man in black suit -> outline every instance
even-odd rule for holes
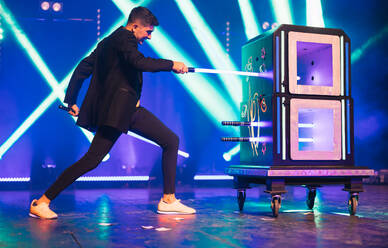
[[[62,191],[82,175],[96,167],[110,150],[120,135],[130,130],[152,140],[161,146],[163,150],[162,159],[162,165],[164,188],[164,194],[158,205],[158,213],[165,214],[194,214],[195,210],[182,204],[175,197],[175,186],[176,166],[179,138],[156,117],[152,113],[140,106],[140,99],[142,87],[142,72],[173,71],[177,73],[187,73],[188,69],[185,63],[168,60],[145,57],[138,49],[138,44],[142,45],[145,40],[150,39],[155,26],[159,24],[156,18],[147,8],[137,7],[132,10],[129,16],[127,26],[119,28],[98,44],[96,49],[79,63],[72,76],[66,94],[65,101],[72,110],[68,113],[74,116],[78,116],[77,125],[96,133],[88,151],[81,159],[64,171],[39,200],[33,200],[30,207],[30,216],[46,219],[53,219],[58,217],[49,207],[50,202]],[[92,75],[89,88],[80,110],[76,104],[78,94],[84,80]]]

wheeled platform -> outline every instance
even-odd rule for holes
[[[286,185],[305,185],[308,189],[306,202],[309,209],[313,209],[314,205],[317,188],[328,184],[344,184],[344,190],[349,192],[348,210],[351,215],[355,215],[358,203],[358,194],[363,191],[362,178],[370,176],[374,174],[373,170],[366,167],[354,167],[350,168],[347,166],[316,166],[312,169],[307,166],[268,166],[246,165],[232,165],[227,168],[225,172],[229,175],[234,177],[234,186],[237,190],[237,199],[240,211],[243,210],[246,194],[246,189],[250,188],[251,184],[265,184],[267,193],[272,195],[271,206],[274,217],[277,217],[281,206],[281,195],[287,192],[285,188]]]
[[[373,175],[374,171],[366,167],[356,167],[354,159],[354,105],[351,93],[351,58],[350,39],[343,30],[337,29],[287,25],[283,24],[252,39],[242,46],[242,70],[259,74],[259,76],[247,76],[242,81],[242,101],[240,107],[240,121],[223,121],[222,125],[240,127],[240,137],[221,138],[227,142],[239,142],[240,164],[226,168],[226,174],[234,176],[239,208],[243,209],[247,189],[252,184],[266,184],[267,192],[272,195],[271,205],[274,216],[277,216],[281,205],[281,194],[286,192],[285,185],[306,185],[308,189],[307,206],[313,209],[317,188],[326,184],[344,184],[344,190],[349,192],[349,211],[352,216],[356,213],[359,192],[363,192],[362,179]]]

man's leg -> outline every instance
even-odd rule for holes
[[[103,126],[98,129],[94,138],[93,139],[89,149],[85,155],[78,161],[64,171],[58,178],[49,188],[44,194],[50,201],[56,198],[59,193],[61,192],[71,184],[78,178],[84,174],[96,168],[110,150],[118,138],[120,136],[121,132],[111,127]]]
[[[162,123],[159,119],[146,109],[140,106],[136,111],[134,115],[130,126],[130,130],[160,145],[163,150],[162,157],[163,188],[164,194],[174,194],[175,192],[176,164],[177,162],[177,156],[179,143],[179,139],[177,135]]]
[[[60,192],[61,192],[71,184],[78,178],[89,171],[97,167],[98,165],[110,150],[122,132],[110,127],[100,127],[95,135],[88,151],[81,159],[64,171],[39,200],[33,200],[30,209],[30,216],[46,219],[53,219],[58,217],[49,207],[50,202],[57,197]]]
[[[163,187],[164,194],[158,205],[158,213],[163,214],[194,214],[196,211],[192,208],[186,206],[179,201],[175,199],[175,185],[176,169],[179,140],[178,136],[167,127],[156,117],[150,112],[144,108],[138,108],[133,116],[132,122],[130,126],[130,130],[142,136],[155,142],[162,147],[163,151],[162,156]]]

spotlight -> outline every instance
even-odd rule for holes
[[[50,3],[48,1],[44,1],[42,2],[41,2],[40,6],[43,11],[45,11],[49,10],[50,6]]]
[[[61,2],[54,2],[52,6],[52,8],[54,12],[58,12],[62,11],[63,7],[63,3]]]
[[[262,26],[263,30],[265,30],[269,28],[270,24],[266,21],[264,22],[263,22]]]
[[[277,24],[276,22],[272,24],[271,28],[273,29],[278,27],[278,22]]]

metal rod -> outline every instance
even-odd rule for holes
[[[265,142],[269,141],[269,139],[264,137],[255,138],[251,137],[224,137],[220,140],[227,142]]]
[[[237,121],[221,121],[222,125],[227,126],[242,126],[259,127],[271,127],[272,125],[272,123],[268,121],[255,121],[251,122]]]
[[[222,125],[227,126],[251,126],[251,122],[247,122],[235,121],[222,121]]]

